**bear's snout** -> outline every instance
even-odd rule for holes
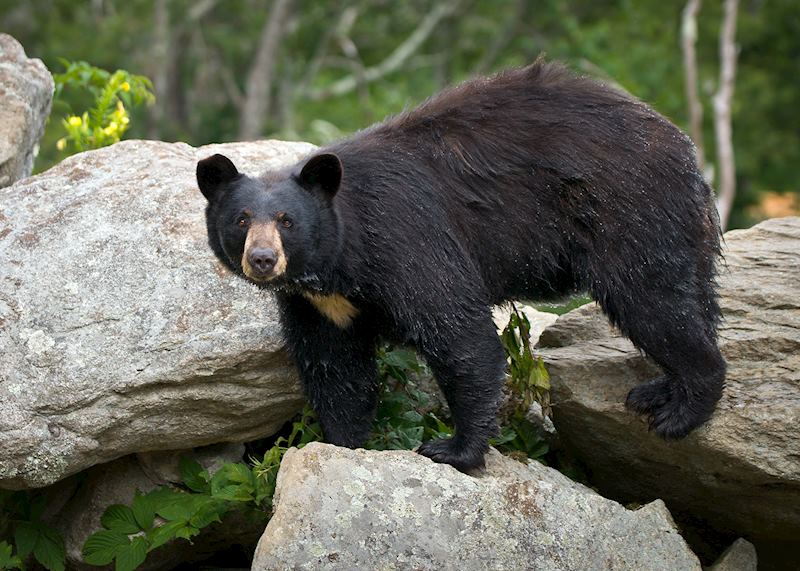
[[[248,261],[250,266],[259,277],[266,277],[272,270],[276,264],[277,258],[275,251],[269,248],[256,247],[251,249],[248,255]]]
[[[272,222],[254,222],[249,229],[241,261],[243,274],[252,280],[261,283],[277,277],[285,272],[287,264],[287,258],[283,248],[280,234],[274,221]]]

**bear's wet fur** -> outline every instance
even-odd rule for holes
[[[414,346],[429,365],[447,399],[456,428],[453,438],[425,443],[418,452],[465,471],[482,465],[488,439],[495,434],[506,360],[491,317],[491,306],[510,300],[556,298],[587,290],[616,327],[663,369],[663,375],[630,391],[626,405],[649,418],[651,430],[666,439],[681,438],[709,419],[722,392],[726,366],[715,341],[720,312],[715,291],[715,267],[720,251],[720,235],[712,194],[697,168],[693,145],[681,131],[648,106],[611,87],[540,60],[529,66],[466,82],[437,95],[419,106],[316,152],[294,167],[252,178],[240,174],[230,161],[218,154],[198,163],[198,184],[209,202],[206,210],[210,247],[234,272],[275,291],[287,344],[328,442],[353,448],[363,444],[369,434],[379,395],[374,351],[380,339]]]

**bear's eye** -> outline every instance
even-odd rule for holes
[[[245,215],[241,215],[237,220],[237,226],[241,228],[242,228],[246,227],[249,223],[249,218]]]
[[[292,220],[288,217],[286,213],[281,211],[276,214],[277,221],[278,220],[284,228],[292,228],[293,224]]]

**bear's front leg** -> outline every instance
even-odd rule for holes
[[[450,464],[459,470],[464,471],[485,466],[484,456],[488,450],[488,440],[497,434],[497,412],[501,403],[503,382],[505,377],[506,359],[488,308],[484,310],[474,310],[473,315],[457,314],[449,315],[441,313],[429,314],[422,319],[426,333],[418,347],[432,371],[447,400],[455,426],[455,435],[451,438],[432,441],[423,444],[417,452],[437,462]]]
[[[319,313],[307,299],[299,295],[278,294],[283,329],[288,349],[298,370],[305,393],[321,424],[326,443],[353,448],[361,446],[369,437],[376,412],[378,397],[378,386],[375,350],[375,337],[358,316],[345,327],[340,327]]]

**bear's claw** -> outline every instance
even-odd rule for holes
[[[668,376],[664,375],[633,388],[629,393],[626,400],[626,407],[636,413],[648,416],[650,429],[665,440],[675,440],[684,438],[694,429],[708,421],[713,412],[713,406],[718,398],[708,399],[711,404],[707,405],[698,395],[693,396],[683,387],[674,385]]]
[[[650,414],[655,410],[661,408],[667,404],[671,397],[671,392],[670,382],[666,375],[662,375],[648,382],[639,385],[633,388],[628,394],[625,405],[628,409],[639,414]]]

